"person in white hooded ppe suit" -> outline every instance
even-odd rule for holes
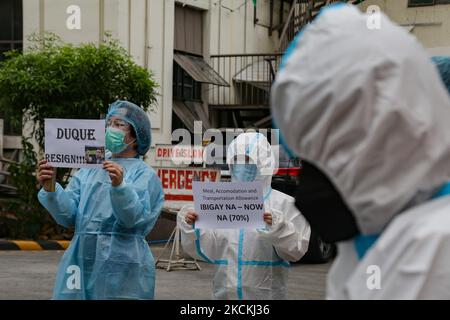
[[[450,104],[449,97],[436,69],[425,50],[414,37],[390,21],[384,14],[380,13],[380,28],[367,28],[368,17],[353,6],[341,4],[327,8],[296,38],[284,60],[284,67],[278,74],[272,92],[272,111],[275,123],[280,129],[287,147],[304,160],[304,180],[300,182],[295,203],[312,226],[325,240],[338,242],[338,255],[328,275],[327,299],[450,299],[450,189],[448,183],[450,176]],[[316,189],[309,188],[310,183],[315,183]]]
[[[263,184],[264,204],[266,221],[271,221],[271,225],[263,229],[254,230],[234,229],[196,229],[188,222],[194,211],[193,205],[188,205],[182,208],[178,215],[178,225],[181,230],[181,241],[183,249],[192,257],[217,265],[213,283],[213,298],[226,300],[231,299],[286,299],[287,293],[287,278],[289,265],[288,261],[297,261],[304,255],[308,248],[310,233],[310,227],[304,218],[294,205],[294,198],[271,188],[271,182],[273,171],[275,167],[275,159],[270,145],[264,135],[257,133],[245,133],[240,135],[230,144],[227,154],[227,161],[229,165],[233,181],[259,181]],[[236,161],[236,157],[247,157],[249,163],[245,164]],[[267,215],[271,214],[271,220]]]

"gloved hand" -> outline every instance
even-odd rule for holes
[[[272,226],[273,222],[272,215],[271,213],[267,213],[267,212],[263,214],[263,218],[265,222],[269,227]]]
[[[264,220],[267,225],[265,228],[261,229],[257,229],[257,231],[266,236],[268,236],[272,235],[274,231],[279,229],[282,225],[284,220],[283,217],[282,213],[275,211],[277,210],[272,210],[272,212],[268,212],[264,213],[263,218],[264,216]]]
[[[198,219],[198,215],[194,211],[190,211],[186,214],[185,218],[185,222],[190,225],[194,225],[195,221]]]

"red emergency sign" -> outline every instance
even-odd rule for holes
[[[199,181],[220,182],[220,170],[216,169],[192,168],[157,168],[157,174],[161,181],[165,196],[165,201],[193,201],[192,182],[195,181]]]

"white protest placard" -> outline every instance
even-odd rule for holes
[[[195,228],[214,229],[252,229],[263,228],[266,226],[263,219],[264,207],[262,184],[258,182],[201,182],[193,181],[194,203],[195,210],[198,215],[198,219],[195,224]]]
[[[45,119],[45,158],[52,167],[74,168],[89,167],[91,168],[101,167],[105,157],[105,120],[90,120],[68,119]]]

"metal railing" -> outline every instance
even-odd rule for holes
[[[209,106],[230,106],[255,107],[268,106],[270,89],[280,65],[282,54],[231,54],[227,55],[211,55],[210,64],[217,73],[228,82],[230,86],[226,87],[214,85],[209,85]]]
[[[361,3],[365,0],[297,0],[293,1],[289,14],[281,34],[277,48],[277,52],[284,52],[297,33],[302,29],[316,17],[322,8],[333,3],[340,2],[345,2],[356,5]]]
[[[208,102],[210,106],[216,107],[239,106],[242,108],[263,107],[269,105],[269,98],[270,88],[281,63],[281,58],[284,52],[297,33],[315,18],[323,7],[336,2],[345,2],[356,5],[365,0],[294,0],[291,7],[287,20],[281,33],[277,49],[277,53],[269,54],[243,54],[211,55],[210,64],[216,72],[231,85],[228,87],[213,85],[209,85],[208,90]]]

